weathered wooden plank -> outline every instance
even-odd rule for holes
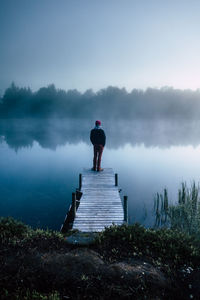
[[[79,230],[83,232],[99,232],[103,231],[106,227],[109,227],[113,225],[109,225],[107,226],[95,227],[91,226],[85,227],[80,227],[80,229]],[[115,225],[119,225],[121,224],[117,224]]]
[[[102,198],[103,199],[99,198],[95,198],[95,197],[91,199],[88,199],[84,197],[85,198],[81,198],[81,203],[82,203],[86,204],[84,203],[92,204],[94,203],[99,204],[97,203],[101,204],[102,203],[107,204],[105,203],[110,204],[112,202],[116,202],[120,204],[122,204],[121,199],[117,199],[116,197]]]
[[[120,218],[108,219],[91,218],[88,219],[84,218],[80,218],[82,219],[77,219],[76,222],[76,224],[87,223],[94,223],[92,224],[97,223],[97,224],[99,223],[106,224],[108,222],[112,224],[112,222],[116,223],[117,222],[121,222],[121,219]]]
[[[121,225],[121,221],[120,220],[116,220],[104,221],[106,220],[98,221],[94,220],[88,221],[82,220],[80,221],[76,221],[78,222],[74,225],[80,226],[85,225],[83,224],[87,225],[89,224],[94,226],[94,227],[99,225],[103,226],[107,226],[108,224],[112,225],[114,222],[114,224],[118,224],[120,223]]]
[[[107,204],[100,206],[102,205],[89,204],[87,205],[85,204],[81,206],[81,210],[79,209],[80,212],[83,209],[97,210],[101,209],[107,211],[105,210],[110,211],[110,210],[114,211],[113,208],[113,206],[115,206],[115,210],[121,210],[121,206],[118,204],[113,204],[111,205]]]
[[[114,225],[121,225],[119,224],[110,224],[104,225],[94,226],[90,224],[91,225],[85,225],[81,226],[81,224],[79,227],[81,232],[82,231],[88,231],[89,228],[89,231],[95,231],[99,229],[104,230],[106,226],[107,227],[110,227]]]
[[[121,207],[122,205],[123,204],[119,201],[116,201],[114,198],[114,201],[110,200],[106,201],[102,201],[102,204],[101,201],[86,201],[88,200],[82,201],[82,198],[80,203],[82,203],[82,205],[89,205],[93,206],[91,205],[96,206],[94,205],[101,206],[111,206],[116,205],[117,207],[117,205]]]
[[[112,206],[93,206],[89,205],[91,206],[87,205],[89,206],[82,206],[80,210],[80,206],[78,210],[80,211],[76,213],[78,213],[78,214],[83,210],[87,210],[89,212],[96,211],[94,212],[100,211],[101,211],[101,210],[106,212],[107,210],[108,212],[111,211],[112,213],[113,209],[112,211]],[[115,209],[115,211],[120,212],[121,210],[120,206],[117,206],[119,207]]]
[[[95,210],[89,209],[91,210],[87,209],[87,210],[85,209],[83,210],[79,210],[81,211],[77,212],[76,216],[83,215],[81,214],[87,215],[91,215],[92,213],[97,214],[104,215],[108,215],[112,216],[113,215],[119,215],[121,213],[123,216],[123,212],[119,210],[115,211],[110,211],[112,210],[106,211],[101,211],[101,209],[97,210],[99,209],[93,209]]]
[[[85,213],[80,213],[76,215],[76,218],[87,216],[89,219],[90,215],[92,217],[94,215],[100,216],[104,216],[105,218],[109,216],[111,216],[111,218],[117,216],[121,217],[121,216],[125,215],[124,214],[120,212],[109,213],[105,214],[107,213],[100,213],[96,211],[92,213],[91,213],[87,211],[83,212]]]
[[[92,218],[78,218],[76,219],[76,223],[85,221],[90,222],[94,222],[92,223],[97,222],[109,222],[113,223],[111,222],[121,221],[121,218],[107,218],[109,219],[103,218],[94,217]]]
[[[123,214],[120,208],[113,211],[112,209],[101,209],[101,207],[93,207],[89,208],[83,208],[80,210],[79,208],[77,214],[76,214],[77,216],[81,214],[82,213],[88,214],[89,213],[99,213],[103,214],[101,213],[108,214],[113,213],[113,214],[117,213],[121,213]]]
[[[83,210],[79,212],[78,211],[76,215],[79,216],[80,214],[84,214],[88,215],[88,212],[90,215],[93,211],[94,214],[98,214],[98,213],[100,214],[109,215],[110,213],[119,215],[120,214],[124,215],[123,214],[121,211],[122,210],[114,210],[116,211],[108,210],[107,211],[105,210],[100,211],[96,209],[94,210],[89,209],[85,209]]]
[[[118,216],[106,217],[108,218],[99,216],[92,216],[88,217],[82,216],[84,217],[76,217],[76,222],[80,220],[94,220],[99,221],[97,220],[106,221],[119,220],[121,219],[119,215],[119,218]]]
[[[96,228],[94,229],[98,228],[102,228],[102,231],[105,227],[109,227],[115,225],[121,225],[121,223],[117,223],[113,222],[113,223],[102,224],[98,224],[94,225],[93,223],[91,224],[87,224],[81,223],[83,224],[78,225],[78,227],[83,229],[84,227],[85,229],[90,227],[91,228]]]

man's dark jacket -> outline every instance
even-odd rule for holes
[[[90,135],[90,139],[93,145],[102,145],[104,148],[106,141],[106,136],[103,129],[100,128],[96,129],[98,128],[94,128],[93,130],[92,128]]]

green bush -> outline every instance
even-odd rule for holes
[[[11,217],[1,217],[0,220],[0,237],[1,241],[7,240],[10,239],[20,239],[25,237],[34,231],[30,228],[30,227],[24,224],[20,221],[16,220]]]
[[[16,220],[10,217],[2,217],[0,220],[0,242],[4,244],[15,245],[22,247],[27,250],[33,248],[43,250],[55,250],[63,247],[64,240],[64,236],[59,232],[50,230],[36,229],[35,230],[19,221]]]
[[[98,242],[100,246],[106,250],[107,254],[117,259],[134,257],[135,256],[152,258],[156,261],[168,262],[172,262],[176,266],[183,264],[186,260],[188,264],[196,264],[200,257],[200,243],[191,236],[180,231],[165,228],[159,229],[147,229],[138,224],[131,225],[113,226],[106,228],[104,232],[100,233]]]

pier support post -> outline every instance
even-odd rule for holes
[[[81,190],[82,186],[82,174],[79,174],[79,192]]]
[[[118,186],[118,175],[119,174],[115,173],[115,186]]]
[[[77,217],[76,216],[76,193],[72,193],[72,210],[73,218]]]
[[[128,196],[124,196],[124,220],[127,224],[128,222]]]

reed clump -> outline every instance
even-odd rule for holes
[[[175,204],[169,203],[168,192],[166,188],[164,189],[163,193],[157,193],[154,202],[155,226],[156,228],[163,227],[179,230],[186,233],[190,235],[194,235],[196,238],[200,239],[200,205],[199,186],[194,181],[189,188],[186,183],[182,183],[181,187],[178,191],[178,200]]]

